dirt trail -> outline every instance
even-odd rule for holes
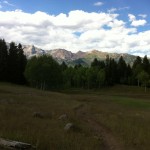
[[[82,118],[83,121],[88,123],[89,126],[97,136],[102,138],[104,146],[104,150],[124,150],[123,146],[121,144],[111,133],[108,129],[98,122],[96,122],[96,121],[88,111],[86,111],[86,105],[82,104],[80,105],[74,109],[75,112],[78,117]]]

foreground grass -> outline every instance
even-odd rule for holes
[[[109,149],[102,133],[96,133],[96,127],[90,121],[86,121],[90,118],[112,135],[125,149],[132,150],[149,150],[150,146],[149,142],[150,140],[150,91],[144,92],[143,88],[120,86],[113,87],[96,91],[81,91],[76,90],[68,91],[63,91],[62,93],[52,92],[45,92],[30,88],[1,83],[0,88],[0,137],[8,138],[8,139],[21,141],[30,143],[36,146],[38,150],[47,150],[51,149],[58,150],[84,150]],[[72,122],[76,126],[78,130],[72,130],[68,132],[64,131],[64,127],[67,122]],[[42,118],[33,118],[33,112],[41,112],[45,116]],[[64,121],[58,119],[61,114],[68,114],[68,119]]]

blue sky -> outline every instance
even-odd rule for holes
[[[102,51],[113,52],[129,53],[142,56],[146,55],[150,56],[150,10],[149,8],[150,4],[149,0],[90,0],[29,0],[31,1],[23,0],[0,0],[0,38],[5,38],[9,42],[11,41],[20,42],[24,44],[33,44],[41,48],[46,49],[64,48],[69,50],[75,52],[79,50],[85,51],[89,51],[95,49]]]
[[[124,11],[124,13],[133,13],[136,15],[140,13],[142,13],[149,14],[150,12],[149,10],[150,2],[149,0],[105,0],[101,1],[89,0],[29,0],[31,1],[23,0],[19,0],[21,1],[15,0],[7,0],[8,3],[14,5],[14,6],[9,5],[5,4],[3,0],[1,0],[1,5],[3,6],[2,10],[9,10],[20,9],[26,12],[35,13],[33,12],[39,11],[43,11],[48,13],[51,14],[67,13],[71,11],[72,10],[83,10],[89,12],[107,11],[108,10],[112,8],[122,8],[129,7],[128,11]],[[100,6],[98,6],[96,7],[92,4],[99,2],[104,3]]]
[[[28,12],[32,13],[36,11],[43,11],[52,14],[67,13],[71,11],[72,10],[82,10],[90,12],[105,11],[106,11],[112,8],[120,8],[129,7],[131,8],[127,11],[136,15],[136,14],[143,13],[149,14],[150,12],[149,10],[150,2],[149,0],[105,0],[101,1],[89,0],[29,0],[31,1],[23,0],[19,0],[21,1],[15,0],[7,0],[8,3],[14,5],[12,8],[11,5],[9,5],[5,4],[3,0],[1,0],[1,2],[3,6],[2,10],[9,10],[20,9],[26,12]],[[103,3],[103,5],[95,7],[93,4],[99,2]]]

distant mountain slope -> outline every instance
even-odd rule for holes
[[[47,53],[46,52],[46,51],[36,47],[33,45],[23,45],[24,54],[29,58],[29,57],[42,55]]]
[[[99,60],[105,60],[107,55],[109,55],[109,57],[115,59],[117,61],[119,60],[120,56],[124,56],[123,57],[126,62],[127,63],[132,65],[134,60],[135,60],[136,56],[128,54],[120,53],[121,54],[115,53],[111,53],[103,52],[96,50],[94,50],[86,52],[78,51],[77,53],[73,53],[64,49],[60,49],[48,50],[43,50],[32,45],[25,45],[27,46],[23,46],[24,51],[25,55],[29,58],[33,56],[37,56],[45,54],[48,55],[50,55],[60,63],[65,62],[69,65],[71,65],[73,66],[77,64],[81,64],[85,66],[91,65],[90,64],[96,57]]]

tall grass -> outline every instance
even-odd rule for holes
[[[0,83],[0,137],[6,138],[8,139],[31,143],[32,145],[36,146],[38,150],[89,150],[106,149],[102,138],[97,138],[97,135],[92,128],[96,128],[90,125],[90,122],[84,120],[84,116],[91,117],[101,126],[106,130],[110,132],[118,142],[121,142],[124,148],[130,150],[149,150],[150,146],[149,142],[150,140],[150,92],[145,93],[142,88],[122,86],[118,86],[104,89],[97,91],[93,91],[75,90],[62,93],[43,91],[25,87],[3,83]],[[72,122],[79,130],[71,130],[68,132],[64,131],[64,127],[67,122]],[[40,112],[44,116],[43,118],[33,117],[33,112]],[[63,121],[58,119],[61,114],[67,114],[68,119]],[[79,115],[75,114],[78,108],[80,110]]]
[[[73,110],[76,106],[80,105],[80,102],[76,101],[73,97],[69,95],[52,92],[45,92],[37,90],[30,88],[13,85],[7,84],[1,84],[0,87],[0,129],[0,137],[6,138],[8,139],[31,143],[32,145],[36,146],[38,150],[47,150],[52,149],[65,150],[69,149],[75,150],[79,149],[84,150],[97,149],[101,148],[101,141],[98,140],[91,136],[88,126],[83,126],[76,116]],[[72,122],[81,129],[80,132],[72,130],[68,132],[64,131],[64,127],[67,122]],[[44,118],[37,118],[33,117],[33,112],[39,112],[43,114]],[[64,114],[64,113],[68,115],[68,120],[62,121],[58,119],[60,115]]]

